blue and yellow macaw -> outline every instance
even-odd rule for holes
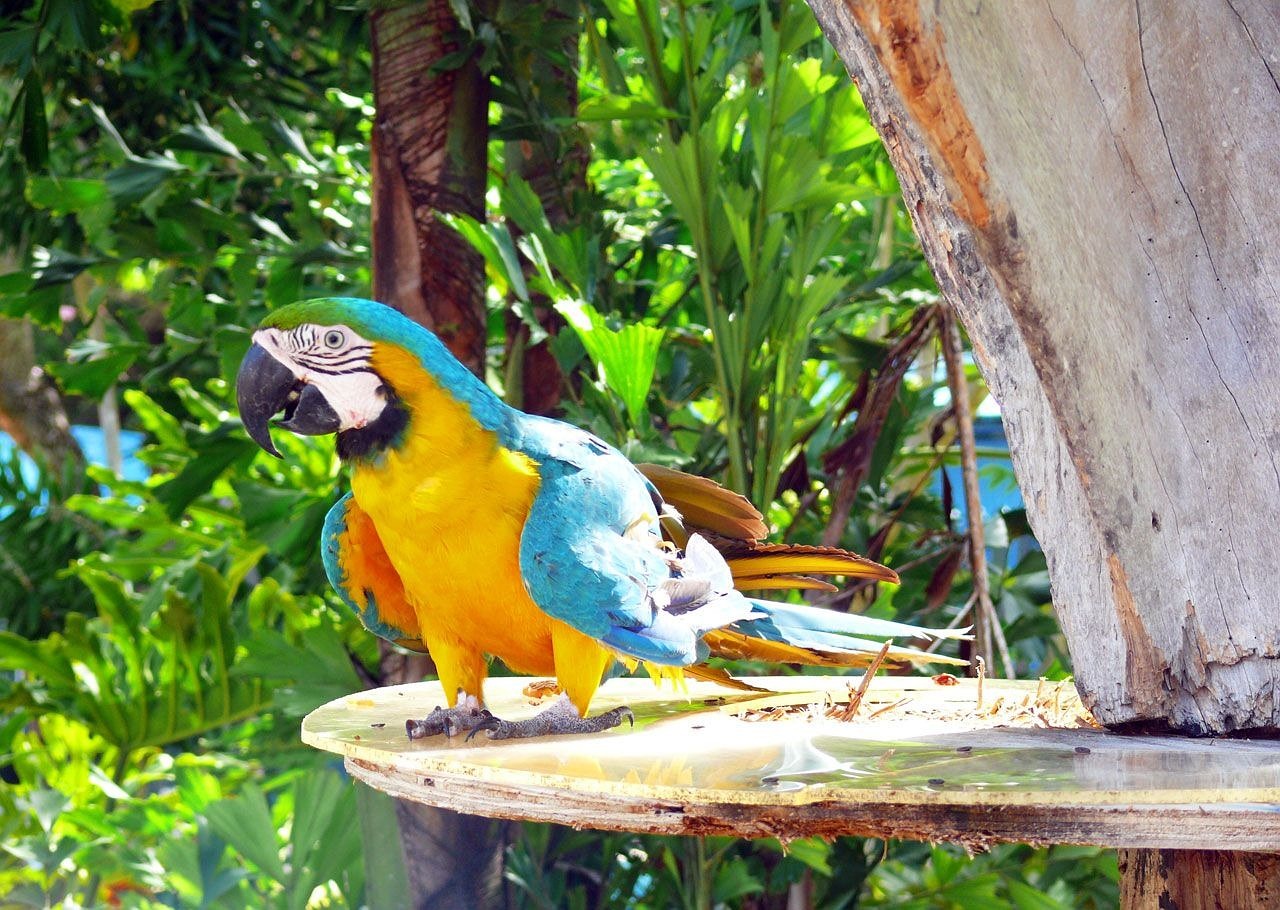
[[[435,335],[388,306],[362,299],[325,297],[277,309],[258,329],[237,377],[237,402],[246,431],[266,450],[277,455],[267,424],[282,411],[281,427],[302,435],[336,434],[338,455],[351,469],[351,490],[336,503],[325,522],[322,550],[329,581],[371,632],[405,646],[428,650],[451,704],[407,725],[411,735],[484,729],[496,737],[603,730],[622,722],[625,708],[587,719],[592,695],[617,662],[644,665],[657,676],[729,679],[703,662],[712,655],[836,666],[865,666],[882,645],[860,637],[958,637],[894,622],[746,597],[738,589],[823,586],[802,572],[897,581],[894,571],[841,549],[761,545],[766,525],[746,500],[705,479],[653,466],[637,467],[608,443],[570,424],[513,410],[451,355]],[[555,677],[565,697],[530,722],[503,722],[482,709],[488,657],[496,656],[518,673]],[[907,648],[893,648],[889,660],[960,662]]]

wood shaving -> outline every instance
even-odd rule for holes
[[[967,699],[955,697],[958,693],[952,688],[942,697],[938,690],[905,691],[891,688],[875,691],[863,686],[851,687],[844,700],[828,692],[821,701],[807,700],[802,703],[762,705],[732,712],[748,723],[823,717],[849,723],[906,719],[935,721],[939,723],[977,722],[984,726],[1004,726],[1050,728],[1101,728],[1081,700],[1070,681],[1054,683],[1041,679],[1035,691],[1020,696],[1004,693],[984,704],[978,701],[975,692]],[[952,686],[956,683],[937,682],[940,687]]]

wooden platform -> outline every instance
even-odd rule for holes
[[[872,682],[852,722],[825,716],[845,702],[858,677],[784,677],[756,681],[786,695],[767,697],[691,682],[687,694],[657,688],[647,679],[617,679],[606,683],[593,703],[593,713],[626,703],[636,712],[637,724],[598,735],[514,741],[407,740],[403,723],[444,702],[438,684],[424,683],[361,692],[321,706],[304,720],[301,737],[310,745],[342,755],[352,776],[395,796],[471,814],[554,822],[578,827],[678,834],[793,837],[846,835],[956,841],[977,849],[999,841],[1151,848],[1280,851],[1280,742],[1116,735],[1092,728],[1044,728],[1082,722],[1071,684],[986,680],[980,706],[974,680],[942,686],[927,678],[880,677]],[[503,718],[527,717],[542,708],[523,692],[529,679],[491,679],[485,686],[490,709]]]

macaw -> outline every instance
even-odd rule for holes
[[[323,527],[322,557],[331,585],[371,632],[401,645],[429,651],[450,704],[406,725],[410,736],[485,731],[495,738],[602,731],[630,716],[626,708],[589,718],[591,696],[619,662],[678,680],[685,674],[732,683],[727,674],[704,664],[711,655],[835,666],[866,666],[882,645],[860,637],[961,637],[962,631],[933,632],[901,623],[748,597],[737,589],[825,586],[804,572],[897,582],[894,571],[843,549],[759,544],[768,529],[747,500],[709,481],[657,466],[638,467],[612,446],[579,427],[512,409],[454,357],[434,334],[390,307],[364,299],[323,297],[274,310],[255,333],[237,376],[237,406],[246,432],[266,451],[279,456],[270,436],[270,419],[283,411],[278,427],[303,435],[336,434],[339,458],[350,468],[350,490],[335,503]],[[490,655],[525,675],[554,676],[563,695],[532,720],[509,723],[483,709],[483,687]],[[908,648],[890,648],[891,662],[960,661]]]

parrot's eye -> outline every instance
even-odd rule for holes
[[[330,330],[325,335],[323,340],[325,345],[330,348],[341,348],[344,342],[344,336],[342,332],[338,330]]]

